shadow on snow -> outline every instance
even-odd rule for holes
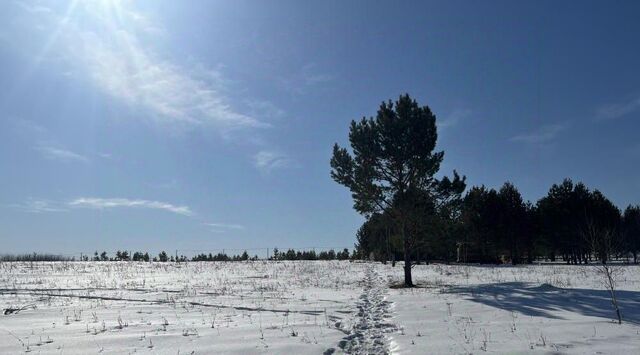
[[[508,282],[474,286],[453,286],[448,288],[443,292],[469,295],[469,300],[504,310],[518,312],[525,315],[558,319],[564,319],[555,312],[563,311],[576,313],[586,316],[599,317],[609,319],[615,319],[615,312],[611,302],[609,292],[605,290],[566,288],[558,288],[547,284],[537,285],[521,282]],[[623,321],[640,325],[640,292],[636,291],[618,290],[616,294]]]

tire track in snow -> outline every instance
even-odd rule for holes
[[[389,353],[389,345],[386,337],[386,333],[395,331],[397,327],[388,321],[388,316],[390,312],[390,302],[386,301],[385,298],[387,291],[387,282],[376,270],[374,265],[369,265],[365,275],[363,292],[357,302],[357,320],[348,334],[343,340],[339,342],[339,346],[346,354],[365,354],[380,355]]]

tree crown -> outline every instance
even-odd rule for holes
[[[333,156],[331,160],[331,177],[337,182],[349,188],[354,200],[354,207],[357,211],[366,215],[387,212],[392,209],[399,211],[405,210],[416,202],[415,197],[424,198],[425,193],[432,200],[447,200],[461,193],[465,187],[465,177],[460,177],[455,171],[453,180],[446,177],[439,180],[433,177],[439,170],[445,152],[435,150],[437,138],[436,118],[428,106],[421,106],[407,94],[400,96],[396,102],[388,101],[381,104],[375,118],[363,118],[359,121],[351,121],[349,139],[353,154],[336,144],[333,148]]]

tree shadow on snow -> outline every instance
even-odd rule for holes
[[[548,284],[538,285],[521,282],[509,282],[475,286],[452,286],[445,290],[446,293],[465,294],[469,296],[469,300],[505,310],[517,312],[526,315],[558,319],[564,319],[555,312],[562,311],[574,312],[585,316],[600,317],[608,319],[615,319],[615,312],[611,302],[609,292],[605,290],[566,288],[558,288]],[[640,325],[640,292],[635,291],[617,290],[616,294],[623,321]]]

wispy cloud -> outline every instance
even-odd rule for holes
[[[32,13],[52,13],[52,10],[48,7],[36,4],[29,4],[24,2],[18,1],[14,2],[16,4],[26,11]]]
[[[131,115],[163,125],[169,124],[173,133],[176,128],[209,127],[220,134],[225,141],[251,146],[255,149],[274,150],[262,135],[261,130],[272,126],[273,122],[285,117],[285,112],[271,102],[244,95],[240,98],[234,95],[237,85],[223,74],[224,65],[207,66],[196,59],[181,59],[163,50],[164,45],[158,45],[167,39],[166,30],[161,22],[136,10],[133,3],[126,1],[73,1],[69,7],[52,7],[50,11],[23,6],[26,15],[48,31],[36,31],[35,36],[47,33],[46,44],[40,51],[34,52],[34,69],[47,61],[62,65],[59,71],[63,72],[73,70],[72,80],[85,80],[100,91],[126,104],[139,114]],[[321,73],[315,64],[311,63],[304,66],[296,72],[294,86],[314,86],[332,80],[331,76]],[[279,157],[276,163],[272,157],[270,163],[258,164],[265,169],[283,166],[286,162]],[[66,155],[67,160],[90,160],[76,153]],[[49,156],[63,156],[62,148],[54,147],[58,152],[50,151]],[[25,27],[23,31],[33,30]]]
[[[307,63],[297,71],[295,71],[286,77],[280,78],[280,83],[284,89],[294,94],[303,94],[313,87],[317,88],[319,86],[334,80],[334,76],[321,71],[319,67],[316,63]]]
[[[83,198],[78,198],[68,203],[69,207],[78,208],[105,209],[122,208],[135,208],[158,209],[186,216],[190,216],[194,214],[188,206],[178,206],[164,202],[137,199],[117,198],[93,198],[81,197]]]
[[[468,117],[472,114],[472,110],[465,108],[458,108],[453,110],[450,114],[443,119],[436,122],[439,129],[446,129],[452,127],[456,125],[461,121]]]
[[[67,202],[53,201],[54,200],[28,198],[24,203],[7,205],[9,207],[26,212],[36,213],[51,212],[67,212],[71,209],[103,209],[126,208],[138,208],[162,210],[181,215],[190,217],[194,217],[194,214],[188,206],[180,206],[169,203],[157,201],[139,199],[117,198],[108,198],[80,197]],[[218,224],[210,224],[210,226],[215,227],[238,228],[243,226]]]
[[[43,135],[47,133],[47,129],[41,125],[37,123],[32,121],[19,118],[12,118],[11,121],[18,130],[24,133],[35,135]]]
[[[333,76],[322,72],[318,69],[318,65],[314,63],[308,63],[302,67],[301,72],[301,76],[304,82],[308,86],[310,86],[325,83],[333,80]]]
[[[149,183],[148,185],[153,188],[158,189],[174,189],[179,187],[179,185],[178,180],[174,179],[169,180],[161,182],[157,182]]]
[[[248,107],[252,117],[259,117],[266,118],[270,121],[283,118],[286,114],[285,111],[280,108],[271,102],[266,100],[257,100],[253,99],[251,100],[245,100],[246,104]]]
[[[56,160],[66,162],[77,162],[88,163],[90,160],[86,157],[82,155],[69,150],[51,146],[41,145],[34,147],[46,158],[52,160]]]
[[[552,124],[548,125],[542,126],[532,132],[522,134],[511,137],[509,140],[513,142],[519,142],[533,144],[546,143],[551,141],[555,139],[561,132],[567,128],[567,124]]]
[[[627,115],[633,112],[640,110],[640,96],[634,96],[627,100],[622,102],[606,104],[598,108],[596,114],[596,120],[607,120],[616,119]]]
[[[57,50],[52,56],[62,56],[74,70],[78,69],[102,91],[135,107],[149,111],[157,121],[194,125],[213,125],[223,129],[267,127],[267,123],[258,120],[235,109],[225,91],[227,90],[219,72],[209,76],[202,70],[193,69],[196,65],[185,68],[159,52],[151,44],[158,42],[158,34],[164,31],[162,25],[133,10],[128,2],[87,2],[77,2],[70,14],[42,13],[43,18],[59,30],[51,50]]]
[[[56,202],[48,200],[42,199],[37,199],[29,198],[24,203],[20,204],[13,204],[8,206],[18,210],[31,213],[56,212],[64,212],[68,210],[68,209]]]
[[[116,32],[108,43],[92,33],[82,33],[82,41],[89,49],[78,55],[91,73],[96,84],[109,94],[132,104],[147,108],[161,120],[192,124],[213,124],[223,128],[256,127],[264,127],[268,125],[233,109],[227,98],[220,93],[221,89],[203,78],[198,78],[172,63],[156,58],[150,53],[146,52],[128,32]]]
[[[277,152],[269,151],[260,151],[253,157],[254,161],[254,164],[260,171],[268,173],[275,169],[287,167],[291,164],[292,160],[285,155]]]
[[[205,226],[211,227],[211,231],[213,232],[220,233],[226,230],[244,230],[245,226],[237,224],[215,223],[204,223]]]

